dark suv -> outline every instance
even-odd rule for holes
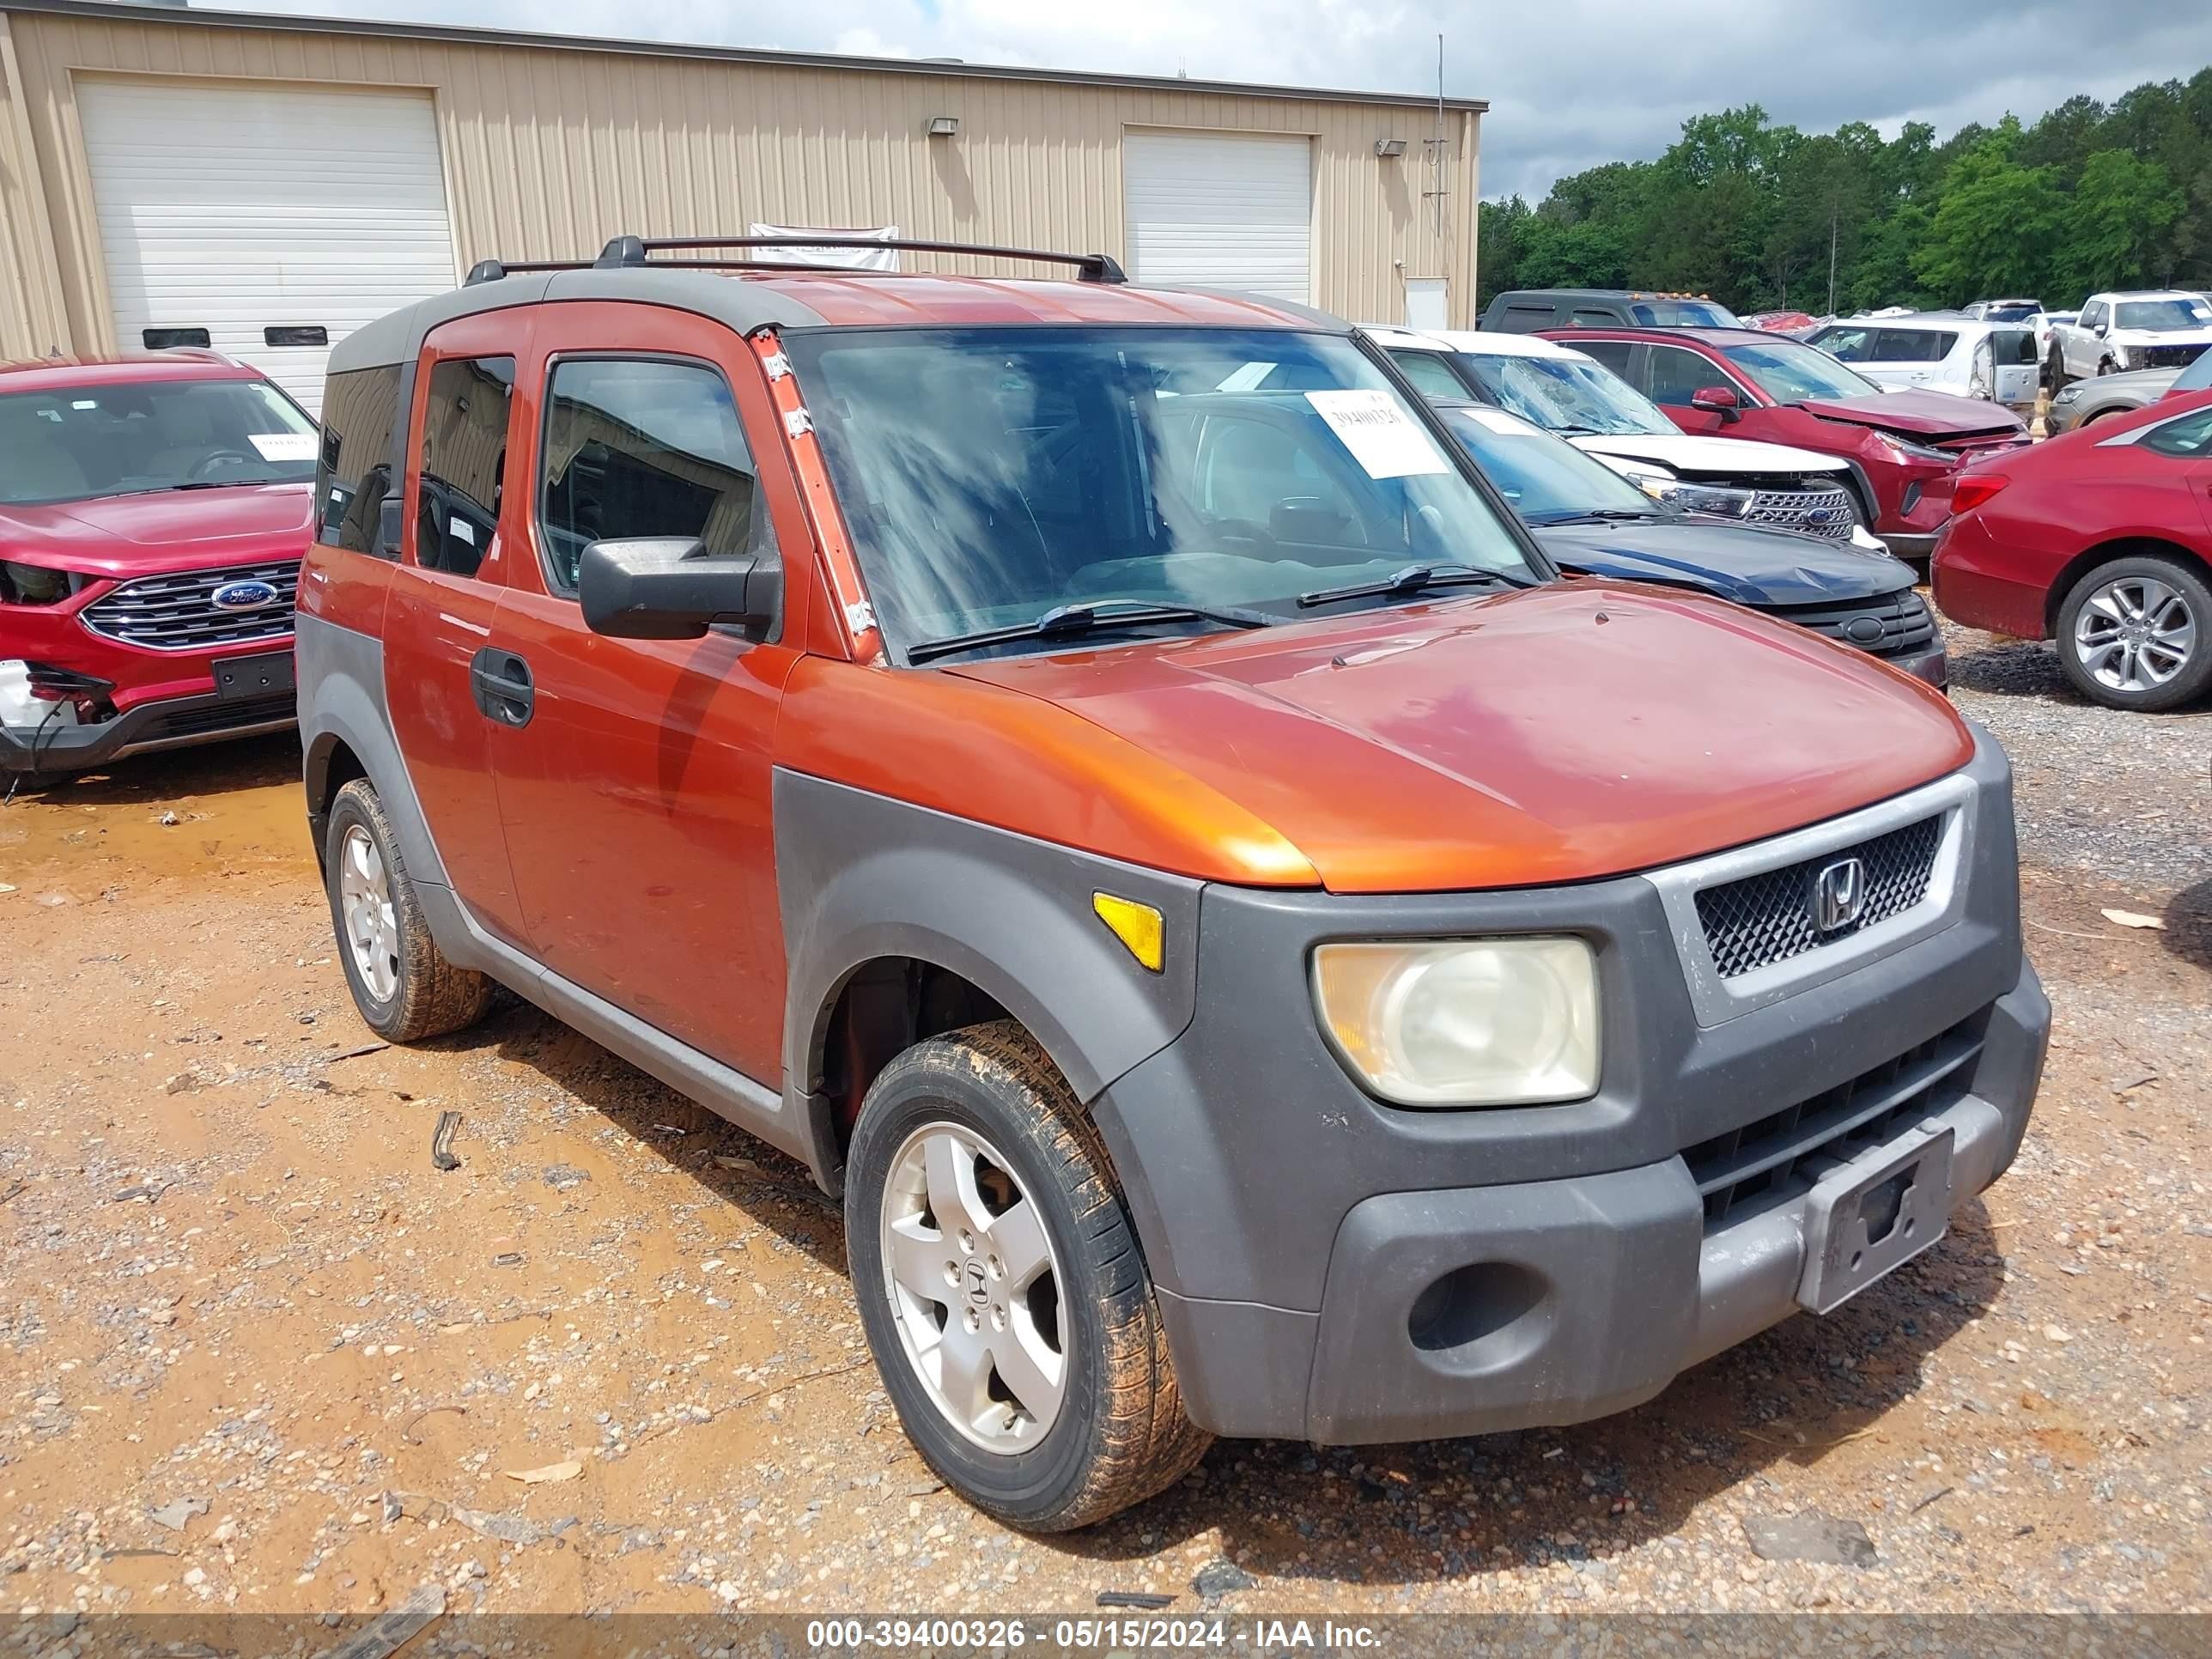
[[[1105,257],[966,251],[1073,264],[1087,281],[1052,283],[790,268],[738,255],[783,244],[617,241],[593,268],[501,269],[357,331],[331,355],[318,525],[298,617],[307,798],[348,982],[364,1020],[394,1042],[467,1026],[501,982],[791,1155],[843,1202],[846,1250],[866,1336],[909,1437],[949,1485],[997,1516],[1041,1529],[1092,1522],[1179,1479],[1216,1433],[1359,1443],[1574,1421],[1647,1400],[1684,1368],[1802,1309],[1824,1313],[1927,1247],[2018,1151],[2042,1065],[2050,1010],[2021,948],[2007,761],[1936,691],[1839,643],[1710,599],[1643,585],[1568,582],[1381,349],[1332,319],[1245,297],[1129,288]]]
[[[1726,306],[1701,295],[1589,289],[1512,290],[1497,295],[1485,311],[1480,325],[1482,330],[1528,333],[1554,328],[1593,326],[1735,328],[1741,325]]]

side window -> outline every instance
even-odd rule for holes
[[[2197,461],[2212,456],[2212,408],[2172,420],[2146,433],[2139,441],[2142,448],[2161,454]]]
[[[699,538],[709,556],[773,553],[773,534],[730,386],[720,371],[707,365],[668,360],[588,358],[556,361],[549,383],[538,515],[551,580],[557,592],[574,594],[582,550],[594,540],[678,537]]]
[[[475,576],[498,525],[515,374],[513,356],[438,361],[430,374],[421,441],[419,492],[414,508],[416,561],[422,568]]]
[[[1697,390],[1728,383],[1728,375],[1698,354],[1679,348],[1653,345],[1648,348],[1648,397],[1662,406],[1688,407]]]
[[[378,532],[383,502],[397,489],[390,466],[402,371],[398,364],[331,374],[325,386],[315,498],[319,540],[326,544],[383,557],[397,557],[398,546],[381,546]]]
[[[1608,370],[1625,380],[1628,378],[1630,362],[1634,348],[1630,342],[1603,340],[1583,340],[1573,342],[1573,348],[1595,359]]]
[[[1571,312],[1569,320],[1571,326],[1607,327],[1619,325],[1624,319],[1612,307],[1577,307]]]
[[[1874,361],[1887,363],[1915,363],[1940,362],[1947,356],[1959,337],[1954,333],[1910,329],[1885,329],[1877,332]]]
[[[1874,331],[1862,328],[1840,328],[1826,331],[1812,337],[1811,343],[1826,351],[1841,362],[1849,363],[1869,361],[1873,353]]]
[[[1504,331],[1534,331],[1553,326],[1556,313],[1555,307],[1549,304],[1508,306],[1502,316],[1500,326]]]
[[[2080,326],[2086,330],[2093,330],[2105,321],[2106,307],[2101,301],[2087,306],[2079,318]]]
[[[1436,353],[1419,350],[1402,350],[1391,353],[1394,361],[1410,382],[1425,398],[1463,399],[1469,394],[1447,363]]]

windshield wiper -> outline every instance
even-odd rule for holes
[[[921,642],[907,648],[908,663],[915,664],[973,648],[1020,640],[1074,637],[1102,629],[1181,621],[1206,620],[1241,628],[1265,627],[1280,619],[1262,612],[1233,607],[1215,607],[1126,599],[1110,599],[1058,605],[1028,621]]]
[[[1296,603],[1303,609],[1341,600],[1366,597],[1406,594],[1432,587],[1467,585],[1504,586],[1526,586],[1500,573],[1458,564],[1431,565],[1413,564],[1373,581],[1300,593]]]
[[[1655,507],[1650,509],[1599,508],[1530,515],[1523,514],[1525,520],[1530,524],[1548,526],[1582,522],[1632,522],[1673,516],[1664,509]]]

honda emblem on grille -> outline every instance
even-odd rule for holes
[[[1814,879],[1811,906],[1815,927],[1820,933],[1832,933],[1856,923],[1864,910],[1866,895],[1863,864],[1858,858],[1845,858],[1822,867]]]
[[[281,596],[277,588],[270,583],[255,579],[227,583],[216,588],[210,596],[210,603],[218,610],[228,612],[258,611],[277,603]]]

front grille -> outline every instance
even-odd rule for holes
[[[1898,1134],[1911,1124],[1946,1110],[1966,1093],[1966,1080],[1982,1047],[1978,1016],[1830,1090],[1686,1149],[1682,1154],[1702,1196],[1708,1231],[1735,1211],[1790,1193],[1817,1179],[1830,1160],[1844,1161]]]
[[[92,631],[123,643],[162,650],[204,649],[287,637],[293,632],[299,561],[285,561],[143,578],[130,581],[85,608],[82,620]],[[277,596],[264,607],[246,611],[227,611],[214,605],[214,594],[226,586],[244,582],[265,583]]]
[[[1927,896],[1944,821],[1938,814],[1850,847],[1839,848],[1802,861],[1701,890],[1695,894],[1695,908],[1717,971],[1724,979],[1740,976],[1794,957],[1907,911]],[[1813,888],[1822,869],[1854,857],[1863,866],[1864,902],[1860,915],[1850,926],[1823,933],[1815,925]]]
[[[1849,538],[1856,517],[1849,494],[1841,488],[1826,489],[1771,489],[1758,491],[1744,517],[1747,522],[1796,529],[1802,532],[1838,539]]]
[[[296,719],[296,694],[288,692],[270,696],[204,704],[166,714],[152,721],[132,738],[136,744],[210,735]]]
[[[2149,368],[2187,368],[2208,348],[2202,344],[2177,344],[2173,345],[2131,348],[2128,354],[2130,366]]]
[[[1808,605],[1771,607],[1764,612],[1881,658],[1913,654],[1929,648],[1936,639],[1936,626],[1924,600],[1911,589],[1871,599]]]

